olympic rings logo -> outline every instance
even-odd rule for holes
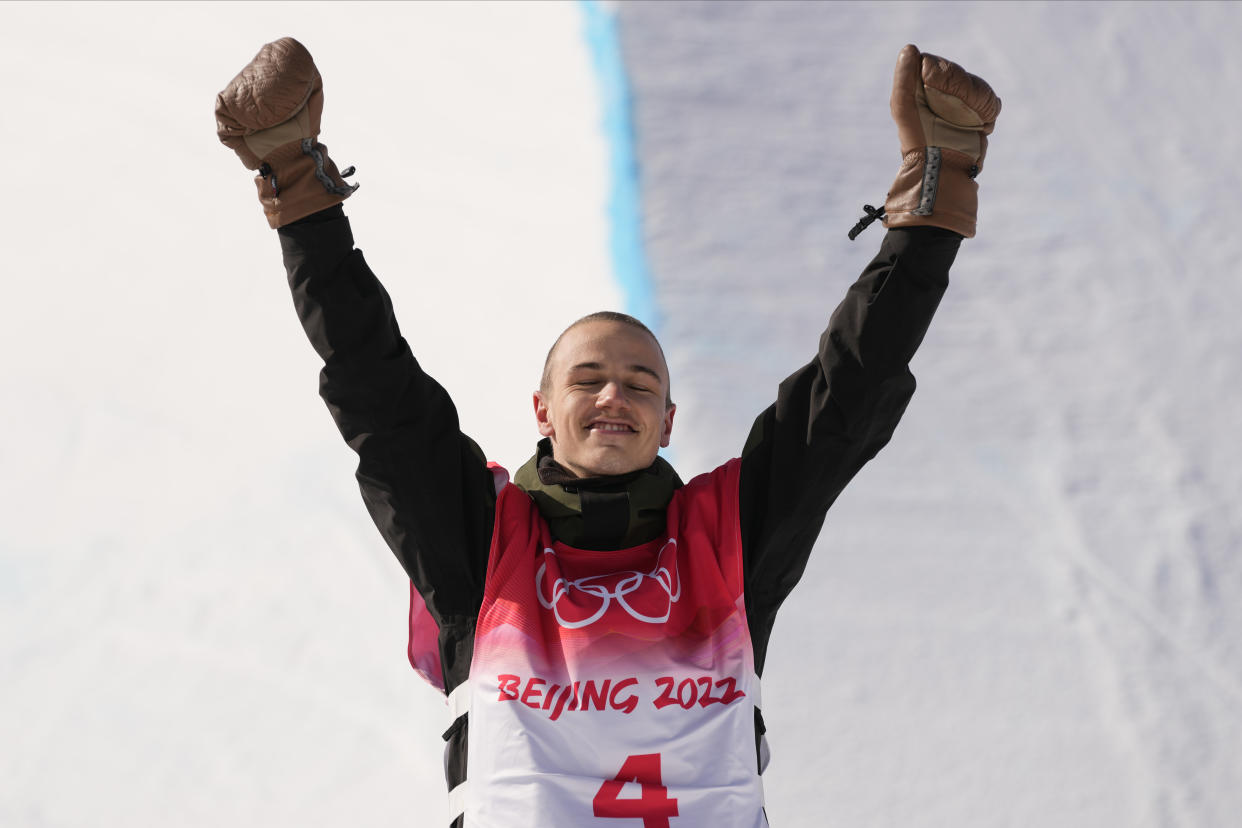
[[[544,548],[544,558],[535,576],[538,600],[544,608],[551,610],[561,626],[568,629],[579,629],[590,625],[602,618],[614,601],[635,620],[651,624],[662,624],[670,618],[673,604],[681,597],[681,587],[677,565],[677,545],[675,539],[670,538],[659,552],[652,570],[648,572],[626,571],[590,576],[571,581],[559,576],[554,579],[545,578],[549,557],[556,558],[555,552],[550,548]],[[568,596],[568,604],[576,608],[582,601],[573,595],[574,591],[599,599],[599,606],[583,619],[566,618],[562,613],[563,599]],[[657,598],[656,605],[667,602],[662,615],[645,614],[633,605],[641,600],[643,605],[651,603],[650,598]],[[664,593],[665,599],[658,599],[660,592]]]

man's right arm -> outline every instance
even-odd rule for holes
[[[441,632],[441,661],[446,679],[453,683],[457,654],[449,650],[466,639],[481,599],[496,490],[479,448],[459,430],[456,410],[444,389],[422,371],[397,327],[389,297],[354,246],[351,230],[339,204],[358,188],[346,182],[319,138],[324,83],[309,52],[293,38],[282,38],[265,45],[216,98],[216,134],[255,175],[257,193],[269,226],[278,229],[294,300],[306,334],[324,361],[320,390],[344,438],[359,455],[358,481],[372,517],[423,598]]]
[[[349,222],[339,204],[278,229],[294,305],[308,338],[324,362],[319,389],[345,441],[359,454],[358,482],[372,518],[443,628],[448,616],[475,616],[481,596],[492,527],[495,489],[483,455],[476,444],[460,431],[456,409],[444,388],[422,370],[398,328],[390,298],[354,245]]]

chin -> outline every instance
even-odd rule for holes
[[[580,467],[590,476],[616,476],[625,474],[648,467],[655,459],[628,458],[603,456],[605,457],[596,457],[581,463]]]

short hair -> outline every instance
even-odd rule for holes
[[[628,314],[616,311],[603,310],[591,313],[578,319],[569,325],[556,339],[546,355],[540,382],[540,392],[546,394],[551,381],[550,373],[551,359],[565,335],[575,328],[583,324],[600,321],[620,323],[644,332],[654,341],[665,365],[666,374],[669,374],[667,361],[660,343],[655,334],[640,320]],[[670,408],[674,405],[671,395],[671,376],[666,376],[666,408]]]

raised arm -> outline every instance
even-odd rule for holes
[[[389,296],[354,245],[349,222],[338,205],[278,229],[294,303],[309,340],[324,361],[319,390],[344,439],[359,456],[357,476],[366,506],[390,547],[425,598],[433,615],[477,615],[490,539],[496,488],[478,445],[460,431],[457,412],[446,390],[422,370],[398,328]]]
[[[758,667],[762,666],[768,637],[777,609],[800,579],[829,507],[856,473],[888,442],[914,391],[916,381],[907,366],[922,339],[948,283],[948,274],[962,237],[935,227],[889,231],[878,252],[832,315],[815,358],[780,384],[776,402],[757,417],[743,451],[740,492],[747,603]]]
[[[481,451],[459,428],[457,412],[447,392],[422,370],[398,328],[390,298],[354,245],[351,229],[340,205],[357,187],[347,184],[318,138],[323,99],[321,78],[308,52],[295,40],[286,38],[266,45],[216,99],[217,128],[221,141],[235,150],[248,168],[257,170],[256,185],[269,225],[277,228],[296,310],[310,341],[324,362],[319,389],[344,439],[359,456],[357,477],[370,515],[426,603],[439,628],[444,677],[455,685],[453,643],[473,621],[481,600],[496,492]]]
[[[815,359],[781,383],[776,402],[756,419],[743,451],[740,499],[748,616],[760,671],[776,611],[802,575],[828,509],[855,474],[889,441],[916,387],[908,365],[923,338],[948,283],[948,273],[963,237],[974,236],[977,207],[976,182],[1001,102],[986,83],[947,60],[922,54],[911,44],[899,53],[890,105],[899,132],[903,162],[885,205],[888,230],[880,249],[831,316]]]

